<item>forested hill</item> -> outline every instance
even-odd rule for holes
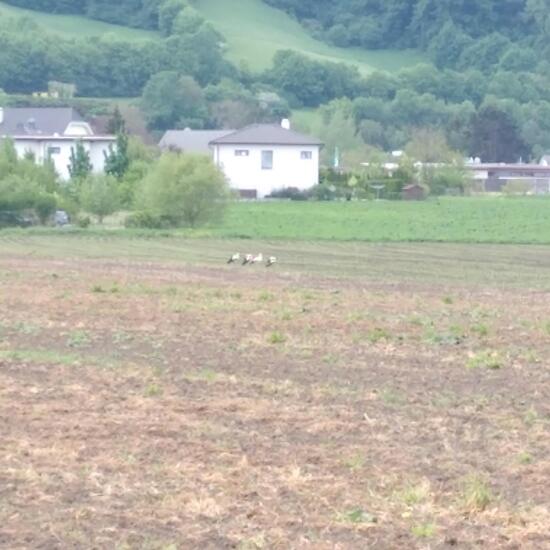
[[[389,42],[406,47],[423,46],[440,31],[444,24],[450,22],[463,31],[473,37],[481,37],[494,32],[500,32],[511,37],[519,37],[533,28],[537,5],[545,2],[521,0],[318,0],[265,0],[270,4],[290,12],[309,24],[314,31],[326,33],[327,39],[343,40],[344,33],[348,38],[346,43],[360,45],[386,47]]]
[[[432,53],[434,59],[440,66],[449,65],[466,67],[478,64],[486,66],[497,59],[514,41],[523,49],[517,53],[527,56],[533,53],[532,48],[545,44],[550,27],[550,0],[312,0],[265,0],[270,4],[294,14],[316,36],[340,46],[358,46],[368,48],[422,48]]]

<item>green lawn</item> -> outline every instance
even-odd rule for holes
[[[24,9],[9,5],[4,2],[0,2],[0,17],[5,17],[9,16],[18,17],[27,17],[35,22],[45,30],[63,37],[97,37],[110,35],[122,40],[129,41],[156,39],[159,35],[155,32],[131,28],[102,22],[84,17],[67,15],[49,14],[37,11]]]
[[[228,46],[228,56],[235,62],[245,61],[252,69],[261,70],[270,66],[274,53],[281,49],[293,49],[323,61],[346,62],[355,65],[365,74],[375,69],[395,70],[422,62],[424,58],[416,51],[368,51],[360,49],[347,49],[334,47],[312,38],[299,23],[280,10],[274,9],[260,0],[239,0],[237,10],[234,3],[223,0],[198,0],[195,6],[226,38]]]
[[[384,201],[321,203],[312,202],[238,203],[232,206],[222,226],[211,231],[215,236],[275,239],[327,240],[397,241],[411,241],[493,243],[539,243],[550,244],[550,200],[535,198],[446,198],[438,200],[434,199],[423,202],[406,202]]]

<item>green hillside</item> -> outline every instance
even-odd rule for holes
[[[13,17],[27,17],[33,21],[46,31],[68,38],[97,37],[108,35],[113,35],[122,40],[131,41],[135,41],[156,38],[159,36],[156,32],[126,27],[102,22],[84,17],[78,16],[54,14],[48,14],[36,11],[19,8],[9,5],[4,2],[0,2],[0,17],[12,16]]]
[[[325,61],[346,62],[357,66],[361,72],[368,73],[375,69],[395,70],[421,62],[424,58],[419,52],[408,50],[384,50],[368,51],[355,48],[347,49],[334,47],[313,38],[303,29],[299,23],[282,11],[272,8],[260,0],[240,0],[238,10],[225,0],[198,0],[194,7],[227,39],[227,55],[230,60],[238,63],[245,62],[252,70],[262,70],[269,67],[274,53],[281,49],[292,49],[308,55],[316,59]],[[26,16],[48,31],[64,37],[76,37],[114,35],[118,38],[132,41],[157,38],[156,32],[115,25],[80,16],[49,14],[15,7],[0,1],[0,16]]]
[[[231,60],[237,62],[245,61],[252,69],[260,70],[268,67],[275,52],[281,49],[292,49],[323,61],[346,62],[357,66],[364,74],[376,69],[395,70],[418,63],[425,59],[419,52],[408,50],[395,51],[389,50],[366,51],[368,50],[338,48],[314,39],[293,19],[285,13],[271,7],[259,0],[240,0],[236,10],[235,5],[225,0],[198,0],[195,6],[226,38],[228,46],[228,55]]]

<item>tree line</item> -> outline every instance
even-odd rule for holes
[[[192,76],[203,85],[218,81],[223,75],[235,75],[236,69],[223,58],[220,35],[202,19],[181,31],[176,28],[162,40],[127,41],[111,36],[100,38],[64,39],[41,31],[39,27],[27,18],[7,18],[0,21],[0,87],[10,93],[28,93],[46,89],[49,80],[75,84],[79,95],[89,97],[134,97],[140,95],[149,77],[162,70],[173,70]]]
[[[485,50],[498,50],[515,42],[530,48],[542,46],[547,55],[548,49],[545,43],[549,30],[548,24],[550,13],[548,0],[337,0],[265,0],[271,5],[283,9],[297,17],[316,37],[342,47],[356,46],[371,49],[420,48],[429,52],[444,66],[453,65],[463,53],[463,63],[469,59],[475,61],[475,53]],[[444,52],[440,51],[439,46],[444,46]],[[477,45],[481,41],[485,41],[482,46]]]

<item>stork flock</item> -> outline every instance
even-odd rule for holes
[[[227,262],[228,264],[239,263],[244,266],[245,265],[264,264],[264,257],[262,253],[256,255],[250,254],[246,254],[242,255],[239,253],[235,253],[229,258]],[[270,267],[277,263],[277,258],[274,256],[270,256],[265,259],[265,267],[269,268]]]

